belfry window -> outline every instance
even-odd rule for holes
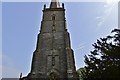
[[[52,15],[52,20],[55,20],[55,14]]]

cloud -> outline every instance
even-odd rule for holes
[[[99,16],[96,17],[97,22],[98,20],[97,29],[100,29],[105,22],[109,17],[112,11],[116,4],[116,2],[108,3],[106,2],[105,6],[104,4],[105,12],[104,10],[103,15]]]
[[[12,60],[9,56],[5,55],[2,55],[2,66],[1,65],[0,67],[2,67],[2,74],[2,78],[19,78],[20,73],[21,73],[19,69],[15,66],[14,61],[12,61]]]
[[[0,52],[0,80],[2,77],[2,54]]]
[[[0,80],[2,79],[2,65],[0,65]]]
[[[2,75],[3,73],[2,77],[5,78],[19,78],[20,72],[19,70],[14,67],[4,66],[2,66],[2,72],[3,70]]]
[[[75,47],[75,52],[76,50],[80,50],[84,48],[85,48],[86,44],[87,43],[84,43],[80,44],[76,49]]]
[[[50,2],[50,0],[0,0],[3,2]],[[58,0],[61,2],[104,2],[106,0]]]

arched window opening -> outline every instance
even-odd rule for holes
[[[55,14],[52,15],[52,20],[55,20]]]
[[[50,72],[49,79],[47,80],[59,80],[59,78],[57,74],[53,72],[51,74]]]

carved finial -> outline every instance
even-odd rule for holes
[[[19,80],[22,80],[22,74],[21,72]]]
[[[64,3],[62,3],[62,7],[64,10]]]
[[[20,78],[22,78],[22,72],[20,75]]]
[[[46,8],[46,4],[44,4],[44,11]]]

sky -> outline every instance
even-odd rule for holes
[[[47,7],[49,7],[49,3],[45,2],[3,2],[2,5],[2,54],[2,64],[0,64],[0,67],[2,67],[2,77],[7,78],[18,78],[21,72],[25,75],[26,75],[30,72],[32,59],[32,55],[36,47],[37,39],[37,35],[39,32],[42,18],[42,14],[43,4],[47,4]],[[67,24],[67,28],[70,34],[71,44],[74,51],[75,63],[77,69],[81,67],[85,66],[84,60],[84,56],[90,53],[93,49],[92,44],[96,42],[96,40],[102,37],[109,35],[114,28],[118,28],[118,7],[117,3],[111,1],[111,2],[107,0],[108,1],[102,2],[65,2],[66,15]],[[1,54],[0,57],[1,59]]]

